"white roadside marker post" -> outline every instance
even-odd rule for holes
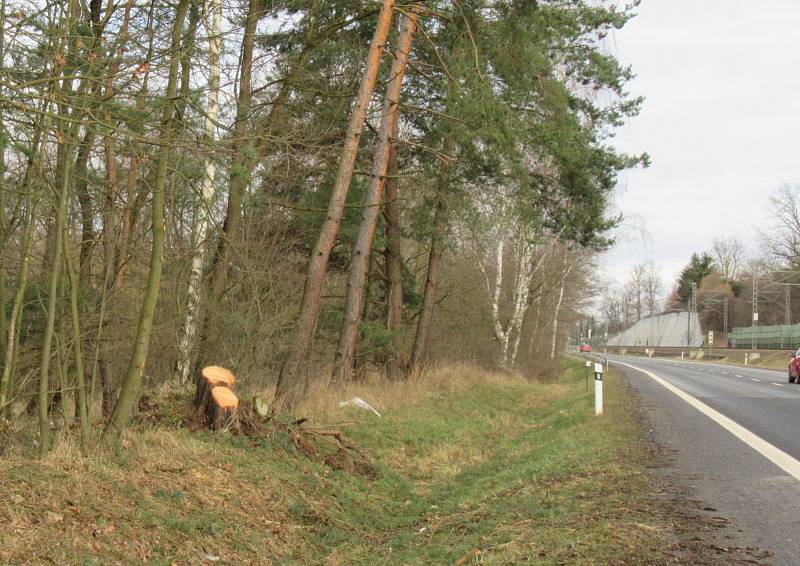
[[[604,368],[602,363],[594,363],[595,381],[595,415],[599,416],[603,414],[603,380],[602,382]]]

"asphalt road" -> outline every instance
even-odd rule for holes
[[[727,517],[741,532],[745,544],[775,552],[770,564],[800,565],[800,412],[800,385],[788,384],[786,372],[721,365],[609,355],[608,360],[626,375],[633,390],[638,394],[647,413],[655,440],[674,454],[672,477],[681,477],[704,505],[716,510],[713,514]],[[651,376],[621,364],[620,362],[648,371],[679,391],[672,391]],[[690,395],[699,404],[681,397],[680,392]],[[702,408],[702,404],[711,407],[711,412]]]

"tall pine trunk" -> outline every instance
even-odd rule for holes
[[[359,145],[369,103],[374,89],[380,62],[391,26],[395,0],[383,0],[374,33],[367,56],[359,90],[355,100],[337,172],[332,189],[325,221],[309,261],[296,332],[287,357],[281,369],[271,410],[273,414],[277,412],[290,413],[305,393],[307,383],[304,369],[304,363],[314,335],[320,308],[322,290],[327,269],[327,263],[337,235],[353,173]]]
[[[352,374],[359,325],[364,307],[364,286],[369,265],[370,254],[379,215],[394,136],[396,135],[399,116],[399,103],[403,79],[416,27],[416,6],[412,8],[402,19],[402,25],[391,69],[382,112],[382,117],[375,150],[369,186],[362,211],[362,218],[354,245],[348,281],[344,321],[340,334],[338,349],[335,355],[331,382],[348,381]]]
[[[165,233],[164,216],[165,187],[169,162],[172,152],[172,141],[175,131],[175,111],[182,30],[190,0],[180,0],[175,12],[175,17],[172,28],[169,73],[164,102],[161,124],[162,135],[153,187],[152,218],[152,243],[149,272],[139,317],[134,347],[124,381],[112,415],[105,429],[106,433],[120,431],[127,423],[139,394],[142,375],[146,361],[155,310],[158,299],[163,260]]]
[[[403,316],[403,297],[401,239],[399,202],[399,194],[396,179],[398,173],[397,154],[397,146],[393,144],[390,156],[386,182],[384,209],[386,241],[385,267],[387,282],[386,305],[386,327],[391,336],[391,349],[386,369],[389,379],[396,379],[400,376],[401,368],[400,356],[402,347],[400,335]]]

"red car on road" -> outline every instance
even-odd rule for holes
[[[590,345],[586,344],[582,344],[579,348],[579,352],[584,353],[589,353],[592,351],[592,347]]]
[[[796,352],[790,353],[791,359],[789,363],[788,374],[788,383],[800,383],[800,348]]]

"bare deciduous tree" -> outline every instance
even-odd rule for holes
[[[745,248],[741,240],[735,237],[729,238],[717,238],[712,241],[712,248],[717,268],[722,278],[727,281],[736,281],[739,277],[745,254]]]
[[[768,253],[782,263],[794,266],[800,264],[800,185],[783,184],[772,192],[769,198],[768,207],[769,217],[773,218],[773,223],[768,230],[758,232],[763,245]]]

